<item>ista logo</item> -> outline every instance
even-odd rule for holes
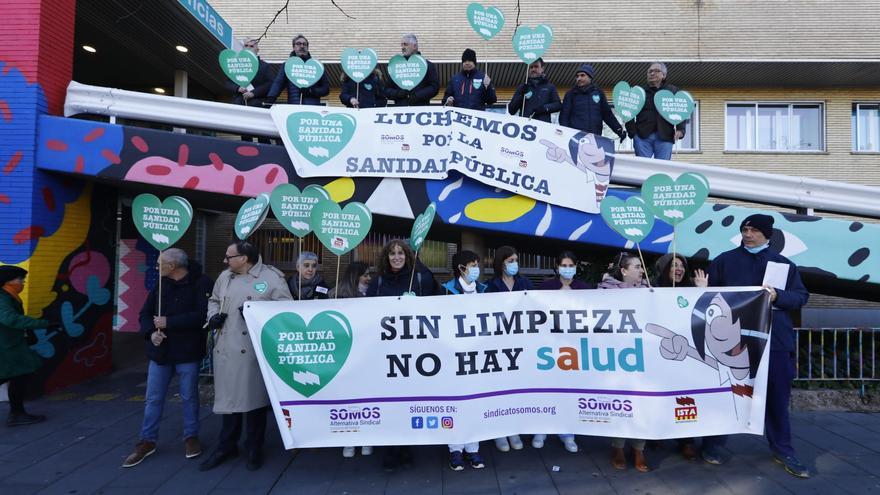
[[[685,396],[686,397],[676,397],[675,418],[677,422],[692,422],[697,420],[698,410],[693,398]]]

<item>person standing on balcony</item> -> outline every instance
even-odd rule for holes
[[[774,460],[782,465],[787,472],[799,478],[809,478],[810,472],[798,459],[791,442],[791,429],[789,413],[791,390],[791,382],[795,377],[795,333],[790,312],[798,310],[808,302],[809,294],[802,282],[795,264],[771,248],[771,240],[773,232],[774,217],[763,214],[752,214],[742,221],[740,228],[742,242],[739,247],[721,254],[712,261],[708,270],[709,287],[739,286],[763,286],[769,292],[772,306],[771,342],[768,373],[765,421],[765,432]],[[719,448],[726,442],[726,436],[704,437],[702,456],[707,463],[720,465],[723,461]],[[776,287],[763,282],[769,265],[776,273],[783,265],[787,270],[784,287]]]
[[[329,95],[329,83],[326,72],[321,77],[315,84],[306,88],[300,88],[288,79],[282,64],[267,95],[267,102],[273,104],[286,86],[289,104],[316,105],[321,105],[321,98]],[[293,50],[289,55],[298,57],[305,62],[312,58],[310,54],[308,41],[303,34],[298,34],[292,39]]]
[[[565,126],[598,136],[602,136],[603,120],[622,141],[626,138],[626,133],[614,114],[603,91],[594,84],[595,72],[591,64],[582,64],[577,70],[575,76],[575,86],[567,92],[562,103],[562,107],[559,118],[559,124]]]
[[[550,123],[552,114],[561,111],[562,105],[558,93],[554,85],[550,83],[544,73],[546,67],[542,58],[538,58],[529,65],[528,72],[528,81],[519,85],[516,90],[508,105],[508,113],[512,115],[519,115],[523,117],[535,119]]]
[[[226,82],[227,89],[233,95],[232,102],[233,104],[253,107],[258,108],[264,108],[263,104],[275,77],[275,73],[270,64],[259,58],[259,39],[247,39],[244,43],[244,49],[251,51],[258,59],[259,63],[257,73],[248,86],[242,87],[231,81]],[[266,137],[260,137],[258,142],[266,144],[270,144],[270,139]],[[242,141],[253,142],[253,136],[242,135]]]
[[[635,156],[667,160],[671,159],[674,142],[684,138],[687,120],[674,126],[661,117],[655,108],[654,97],[659,90],[667,90],[675,94],[679,89],[667,82],[667,66],[660,62],[654,62],[649,67],[647,74],[647,88],[645,88],[646,98],[644,106],[635,119],[626,123],[626,130],[629,136],[633,141]]]
[[[494,104],[497,100],[496,92],[490,77],[477,69],[477,60],[475,51],[469,48],[464,50],[462,57],[461,71],[450,79],[443,97],[443,105],[476,110],[485,110],[486,106]]]
[[[427,69],[425,76],[420,83],[411,90],[401,89],[393,80],[389,79],[385,88],[385,95],[388,100],[394,100],[394,106],[428,106],[432,98],[438,94],[440,85],[437,69],[434,63],[426,59]],[[420,55],[417,37],[413,33],[403,34],[401,41],[401,53],[407,60],[413,55]]]

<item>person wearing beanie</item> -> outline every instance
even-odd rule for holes
[[[528,80],[518,86],[508,105],[508,114],[513,115],[518,115],[550,123],[552,114],[560,111],[562,106],[556,87],[552,84],[544,74],[546,66],[542,58],[538,58],[528,66]]]
[[[789,414],[791,390],[791,381],[795,375],[795,334],[790,313],[798,310],[807,303],[809,294],[802,282],[796,265],[775,250],[771,242],[773,231],[774,217],[764,214],[754,214],[745,218],[740,225],[742,240],[741,246],[716,256],[708,268],[709,287],[742,286],[763,286],[769,293],[772,306],[772,329],[769,356],[765,420],[765,432],[773,458],[789,473],[800,478],[808,478],[810,474],[806,467],[799,461],[791,442],[791,428]],[[702,457],[709,464],[721,464],[723,460],[721,449],[726,440],[726,436],[704,437]],[[776,282],[775,287],[763,281],[769,264],[776,272],[782,267],[787,268],[787,275],[784,282]]]
[[[477,110],[485,110],[486,106],[494,104],[497,100],[496,92],[490,77],[477,69],[477,59],[475,51],[469,48],[462,53],[462,70],[450,79],[443,97],[444,105]]]
[[[17,266],[5,265],[0,267],[0,384],[8,383],[8,393],[10,409],[6,424],[10,427],[26,425],[44,421],[46,416],[26,413],[23,402],[27,383],[30,376],[42,366],[42,360],[29,346],[34,344],[31,331],[35,329],[45,329],[50,325],[46,320],[32,318],[24,314],[22,302],[20,295],[24,288],[27,271]]]
[[[558,124],[599,136],[602,134],[603,120],[618,136],[622,142],[627,136],[622,126],[613,113],[606,96],[602,90],[594,84],[595,72],[591,65],[584,63],[575,71],[575,86],[567,92],[563,100]]]
[[[687,121],[684,121],[674,126],[661,117],[654,104],[654,96],[658,91],[665,90],[675,93],[679,91],[677,87],[667,82],[667,66],[661,62],[655,62],[649,65],[647,73],[647,85],[645,89],[646,98],[644,106],[634,119],[626,122],[626,130],[633,143],[635,156],[667,160],[671,159],[674,142],[684,138]]]

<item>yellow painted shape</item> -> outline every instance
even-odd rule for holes
[[[145,396],[143,395],[136,395],[130,397],[126,399],[126,401],[135,402],[141,402],[145,401]]]
[[[522,196],[516,195],[508,198],[486,198],[474,201],[466,206],[464,212],[467,217],[473,220],[488,223],[504,223],[509,222],[521,217],[531,211],[536,206],[536,200]]]
[[[346,177],[341,177],[323,186],[325,190],[329,193],[332,200],[338,203],[349,199],[354,195],[355,189],[355,184],[352,178]]]
[[[52,395],[47,397],[47,400],[54,401],[62,401],[71,400],[77,397],[77,394],[70,392],[66,393],[61,393]]]
[[[85,400],[90,401],[109,401],[119,397],[120,394],[106,393],[99,393],[85,398]]]

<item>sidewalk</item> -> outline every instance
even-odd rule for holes
[[[179,401],[168,402],[156,453],[134,468],[120,469],[122,461],[135,445],[142,417],[146,373],[142,370],[126,370],[26,404],[30,410],[50,416],[46,423],[18,428],[0,427],[0,492],[4,494],[53,493],[65,494],[216,493],[377,494],[381,493],[516,494],[748,494],[811,493],[824,494],[880,492],[880,414],[829,412],[798,412],[793,415],[794,441],[801,459],[814,473],[810,480],[799,480],[785,473],[771,458],[763,438],[743,435],[731,437],[728,447],[729,461],[721,466],[683,461],[669,440],[656,450],[647,450],[652,473],[642,474],[632,469],[617,473],[609,464],[609,440],[596,437],[576,437],[582,450],[576,454],[566,453],[555,436],[549,436],[543,450],[532,449],[526,436],[524,450],[500,454],[489,441],[481,445],[487,461],[487,469],[453,472],[447,467],[446,446],[417,447],[415,467],[389,474],[381,470],[381,448],[371,457],[342,458],[340,448],[285,452],[270,420],[263,468],[256,472],[246,471],[241,457],[204,474],[196,468],[202,457],[186,461],[180,429],[182,424]],[[214,446],[221,422],[210,414],[210,406],[203,406],[201,438],[208,452]]]

